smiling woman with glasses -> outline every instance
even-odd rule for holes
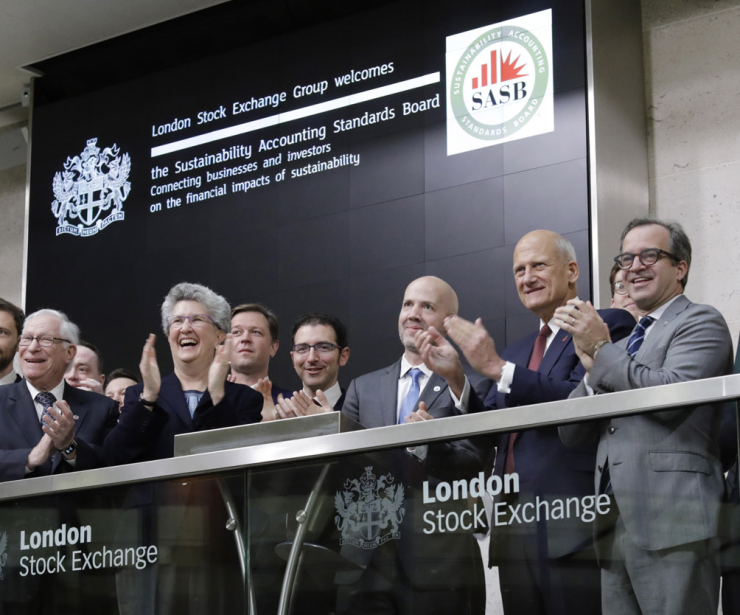
[[[174,372],[161,378],[155,348],[155,334],[150,334],[144,346],[140,367],[142,383],[127,388],[119,422],[105,441],[107,462],[117,464],[160,459],[174,456],[174,436],[183,433],[260,422],[263,396],[247,386],[227,381],[230,345],[230,307],[226,299],[201,284],[181,283],[171,288],[162,305],[161,320],[174,364]],[[193,587],[207,595],[218,595],[238,581],[229,575],[238,575],[239,565],[230,533],[214,530],[225,526],[227,517],[216,480],[140,484],[132,487],[123,504],[128,513],[122,516],[124,526],[117,533],[129,540],[141,540],[141,527],[152,528],[151,543],[168,552],[169,560],[140,570],[125,567],[115,574],[120,613],[152,613],[161,600],[171,605],[190,599],[189,588]],[[227,554],[216,560],[193,547],[193,527],[216,537],[209,545],[213,552]],[[234,604],[234,611],[242,610]]]
[[[207,429],[259,422],[261,418],[262,396],[251,388],[226,381],[231,341],[230,328],[230,306],[224,298],[205,286],[181,282],[172,288],[163,301],[161,312],[162,328],[168,340],[175,372],[161,378],[155,347],[156,335],[150,334],[144,346],[140,368],[143,382],[127,390],[119,424],[110,437],[109,457],[111,464],[165,458],[173,455],[174,435]]]

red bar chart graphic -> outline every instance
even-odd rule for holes
[[[472,89],[474,90],[499,83],[498,50],[492,50],[490,53],[490,62],[481,64],[481,72],[480,77],[472,77]],[[525,65],[517,66],[521,56],[518,56],[512,60],[510,51],[506,58],[502,58],[501,65],[501,82],[508,81],[519,78],[526,77],[526,74],[520,74]]]
[[[474,90],[488,85],[489,69],[490,67],[490,83],[493,84],[497,83],[498,79],[497,50],[492,50],[490,54],[490,65],[484,62],[481,66],[481,70],[480,83],[478,77],[473,77],[472,82],[472,87]]]

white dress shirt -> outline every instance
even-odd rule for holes
[[[505,394],[509,394],[511,391],[511,386],[513,382],[514,374],[516,367],[514,363],[507,361],[504,367],[503,366],[501,377],[498,383],[498,392]],[[555,322],[554,316],[547,324],[549,325],[551,332],[546,341],[545,353],[555,338],[560,329],[560,328]],[[545,324],[541,319],[540,324],[540,331]]]

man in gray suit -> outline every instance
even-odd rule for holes
[[[390,450],[386,459],[398,482],[406,485],[406,514],[400,527],[400,541],[390,541],[373,551],[343,547],[342,555],[363,566],[363,573],[339,575],[338,613],[408,614],[425,613],[483,613],[485,600],[480,551],[471,532],[422,533],[423,527],[420,489],[422,480],[428,480],[433,489],[437,480],[476,476],[482,465],[481,455],[477,447],[464,440],[452,443],[438,443],[407,450]],[[439,278],[427,276],[415,280],[406,288],[398,321],[399,335],[404,348],[404,355],[389,367],[364,375],[352,381],[341,411],[368,428],[403,424],[433,417],[442,418],[465,412],[471,385],[484,397],[491,382],[479,376],[467,378],[456,356],[447,369],[431,366],[447,375],[446,379],[437,375],[424,363],[415,342],[418,333],[432,329],[444,334],[444,318],[458,312],[458,299],[451,286]]]
[[[718,612],[719,565],[715,550],[720,505],[724,488],[718,441],[721,410],[711,406],[681,407],[659,412],[560,427],[561,439],[570,446],[590,439],[599,441],[595,479],[596,492],[612,495],[611,525],[599,518],[596,529],[606,537],[596,546],[602,569],[602,605],[604,614],[709,615]],[[629,222],[622,235],[621,254],[614,259],[623,270],[628,293],[639,309],[640,321],[629,339],[612,344],[596,311],[590,304],[575,300],[555,312],[561,327],[572,333],[587,375],[571,397],[613,392],[719,376],[732,372],[732,344],[726,323],[718,311],[710,306],[694,304],[683,295],[691,261],[691,245],[681,226],[643,217]]]

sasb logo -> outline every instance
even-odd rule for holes
[[[505,142],[554,131],[551,10],[547,10],[447,37],[446,60],[448,96],[447,111],[447,154],[451,155]]]
[[[67,233],[79,236],[92,236],[113,222],[123,220],[125,216],[122,206],[130,191],[131,186],[128,177],[132,166],[128,153],[121,154],[116,144],[101,151],[96,138],[88,140],[85,148],[79,156],[68,157],[64,165],[64,171],[56,173],[53,179],[53,190],[55,198],[51,206],[54,215],[58,221],[56,235]],[[103,218],[103,212],[113,209],[107,217]],[[71,224],[67,219],[80,221],[75,225]]]
[[[404,497],[404,486],[394,484],[394,478],[390,473],[378,478],[373,472],[372,466],[367,466],[360,479],[346,479],[343,491],[337,492],[335,496],[335,507],[338,514],[335,518],[336,527],[341,531],[340,545],[349,544],[362,549],[372,549],[390,540],[400,538],[399,526],[406,510],[402,507]]]

